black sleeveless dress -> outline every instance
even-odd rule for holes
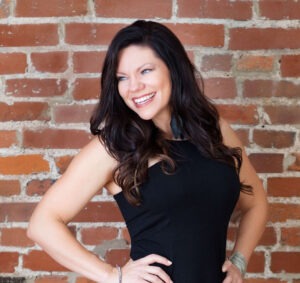
[[[221,269],[226,257],[226,242],[228,223],[239,196],[240,190],[239,178],[234,168],[224,163],[203,157],[194,145],[188,141],[170,141],[171,155],[175,160],[177,165],[175,173],[170,175],[163,173],[160,161],[149,168],[148,179],[140,188],[143,203],[137,207],[130,205],[121,192],[114,196],[126,222],[131,238],[131,259],[136,260],[153,253],[161,255],[172,261],[172,265],[168,267],[161,266],[170,276],[174,283],[221,283],[225,275]]]

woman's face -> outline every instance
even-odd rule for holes
[[[152,49],[146,46],[132,45],[120,51],[119,62],[117,69],[118,89],[120,94],[127,106],[139,115],[142,119],[147,120],[152,119],[157,126],[165,128],[163,125],[170,122],[170,115],[169,102],[171,94],[171,82],[169,70],[163,61],[155,55]]]

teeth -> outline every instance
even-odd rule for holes
[[[156,94],[154,93],[152,93],[146,96],[141,97],[136,99],[134,99],[134,102],[137,104],[142,104],[149,100],[150,99]]]

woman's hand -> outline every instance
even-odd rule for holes
[[[130,260],[122,267],[122,283],[143,283],[147,282],[154,283],[173,283],[169,276],[161,268],[156,266],[150,265],[154,263],[159,263],[168,266],[172,264],[169,260],[161,256],[154,254],[152,254],[147,256],[136,261]],[[118,272],[115,268],[110,275],[105,283],[118,283]]]
[[[226,277],[223,282],[224,283],[241,283],[243,282],[243,278],[241,273],[239,269],[229,260],[227,259],[223,265],[222,267],[222,271],[227,273],[226,276]]]

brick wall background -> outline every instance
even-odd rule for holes
[[[192,59],[204,77],[206,94],[216,102],[223,116],[230,121],[247,147],[248,152],[267,190],[270,203],[270,215],[267,229],[249,265],[248,283],[277,282],[300,283],[300,111],[300,1],[289,0],[95,0],[0,0],[0,242],[0,282],[72,282],[81,283],[89,281],[66,270],[54,262],[25,236],[25,232],[31,212],[46,190],[64,171],[77,150],[89,141],[89,116],[99,94],[99,81],[101,65],[108,43],[118,29],[138,18],[154,19],[166,24],[180,37]],[[82,244],[102,256],[111,263],[124,263],[128,257],[129,238],[120,214],[110,195],[103,189],[71,223],[70,228]],[[235,228],[233,224],[229,231],[228,247],[232,246]]]

